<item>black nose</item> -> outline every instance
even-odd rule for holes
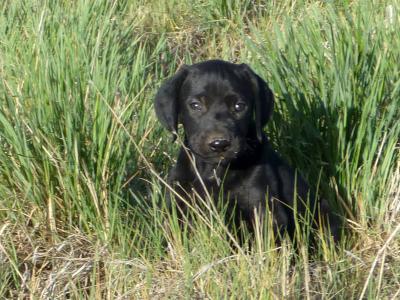
[[[231,143],[229,140],[223,139],[216,139],[209,143],[209,146],[212,151],[217,152],[221,152],[225,151],[230,147]]]

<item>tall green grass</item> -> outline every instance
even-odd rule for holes
[[[6,1],[0,9],[0,298],[128,298],[148,299],[159,298],[263,299],[278,298],[397,298],[400,290],[399,193],[400,78],[399,5],[396,1],[202,1],[192,3],[180,1],[74,1]],[[151,102],[159,85],[182,64],[196,62],[211,58],[247,63],[267,80],[276,97],[274,116],[266,130],[275,148],[303,173],[313,187],[329,200],[333,208],[348,220],[345,239],[336,249],[320,240],[314,253],[308,253],[308,242],[302,239],[298,250],[286,239],[278,249],[265,230],[249,240],[250,247],[236,247],[226,231],[221,215],[195,209],[192,228],[182,232],[175,217],[164,210],[165,187],[162,181],[173,162],[178,146],[156,121]]]
[[[361,3],[353,8],[328,6],[321,10],[320,5],[311,5],[306,14],[301,16],[296,20],[286,19],[283,24],[274,26],[273,33],[266,33],[256,27],[254,31],[255,39],[249,40],[257,60],[259,70],[268,77],[278,98],[277,109],[280,113],[276,114],[271,130],[277,146],[302,169],[309,169],[311,181],[315,181],[318,174],[317,168],[323,168],[323,174],[327,176],[322,182],[329,183],[329,177],[334,178],[341,194],[352,214],[358,215],[362,213],[354,200],[360,195],[367,210],[382,205],[378,195],[384,195],[390,176],[396,167],[396,148],[400,132],[399,111],[399,43],[396,30],[398,23],[390,23],[385,13],[385,6],[377,6],[372,4]],[[372,216],[375,211],[368,211],[367,215]]]

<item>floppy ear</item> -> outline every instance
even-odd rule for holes
[[[256,126],[257,139],[262,143],[263,135],[263,128],[266,124],[270,118],[272,114],[274,105],[274,97],[272,92],[269,88],[265,81],[259,76],[246,64],[242,64],[242,66],[249,77],[251,82],[254,96],[254,111]]]
[[[175,75],[165,81],[161,86],[158,91],[154,101],[154,105],[156,114],[162,125],[174,134],[175,138],[177,134],[178,115],[179,111],[178,103],[178,99],[181,86],[187,75],[188,71],[188,67],[184,64]]]

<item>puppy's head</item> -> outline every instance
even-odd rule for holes
[[[261,142],[263,138],[262,129],[267,122],[273,110],[273,95],[266,83],[245,64],[238,65],[218,60],[212,60],[188,66],[184,66],[172,77],[162,84],[155,98],[155,110],[160,121],[167,129],[176,134],[178,123],[182,123],[185,131],[186,140],[191,151],[205,160],[214,163],[222,160],[229,161],[237,157],[246,150],[248,140],[257,139]]]

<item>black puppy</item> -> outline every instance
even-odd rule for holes
[[[295,218],[302,219],[307,215],[312,216],[314,225],[330,224],[330,232],[336,240],[338,236],[338,224],[324,200],[317,201],[304,180],[292,169],[270,148],[267,138],[263,132],[263,128],[272,114],[274,101],[273,94],[264,81],[245,64],[238,65],[219,60],[211,60],[189,66],[183,66],[175,75],[164,82],[155,98],[155,108],[158,118],[165,127],[176,135],[178,122],[183,124],[185,135],[184,139],[185,149],[181,148],[176,165],[169,174],[168,181],[183,198],[189,199],[194,189],[200,196],[205,196],[204,185],[215,200],[222,198],[239,221],[243,220],[252,226],[256,215],[261,216],[269,207],[273,220],[274,232],[281,234],[286,230],[292,237],[295,229]],[[185,205],[177,198],[179,208],[185,212]],[[200,176],[200,180],[193,165],[193,160]]]

